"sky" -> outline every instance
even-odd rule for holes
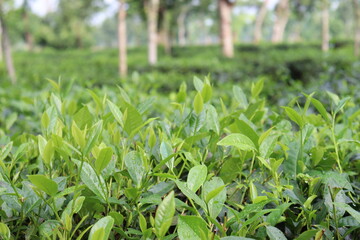
[[[47,12],[55,11],[57,6],[58,0],[33,0],[32,2],[31,0],[31,5],[32,11],[38,15],[42,16],[46,15]],[[104,20],[109,16],[113,16],[117,10],[118,0],[104,0],[106,4],[107,8],[105,10],[98,14],[96,14],[92,20],[92,23],[95,25],[101,24],[103,20]],[[275,6],[278,1],[279,0],[270,0],[269,8],[271,9]],[[16,4],[19,5],[21,4],[23,0],[15,0]],[[76,1],[82,1],[80,0],[73,0]]]

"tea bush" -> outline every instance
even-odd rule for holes
[[[240,45],[236,47],[235,59],[224,59],[220,54],[220,48],[215,46],[197,47],[173,47],[172,56],[168,56],[160,49],[158,65],[150,67],[147,63],[145,48],[138,48],[128,49],[129,73],[138,72],[140,77],[146,82],[150,78],[156,79],[155,83],[165,90],[175,90],[184,80],[191,86],[192,75],[210,75],[217,80],[212,83],[216,86],[226,83],[237,83],[262,76],[266,76],[269,80],[289,86],[294,81],[299,81],[308,85],[319,80],[319,77],[323,74],[327,75],[327,82],[329,77],[328,71],[343,72],[350,77],[354,69],[359,69],[353,64],[356,59],[352,56],[352,49],[347,46],[335,49],[328,54],[324,55],[317,44],[283,44],[279,45],[262,45],[258,46],[250,45]],[[56,79],[60,77],[66,81],[74,80],[86,86],[110,84],[119,83],[118,72],[118,55],[117,50],[82,50],[56,51],[49,49],[41,52],[17,52],[14,57],[18,76],[21,82],[26,83],[30,86],[42,86],[45,78]],[[0,72],[1,79],[6,79],[5,70]],[[3,70],[4,66],[0,65]]]
[[[195,77],[191,87],[184,83],[175,91],[164,92],[161,84],[154,88],[135,74],[132,83],[123,84],[119,87],[104,84],[87,89],[75,84],[50,80],[48,85],[37,91],[16,87],[3,88],[0,92],[0,147],[0,182],[1,222],[0,233],[4,239],[204,239],[356,239],[360,234],[359,190],[360,110],[357,98],[331,93],[298,94],[282,107],[270,104],[264,90],[273,83],[264,78],[251,82],[223,85],[220,89],[214,86],[206,76],[203,80]]]

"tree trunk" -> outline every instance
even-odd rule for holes
[[[293,30],[289,38],[289,41],[294,43],[297,42],[301,42],[302,40],[301,34],[302,28],[302,24],[299,20],[299,22],[295,23],[295,27],[294,25]]]
[[[254,43],[258,44],[262,39],[262,27],[266,16],[268,4],[269,4],[269,0],[264,0],[260,9],[259,8],[259,13],[258,11],[255,24],[254,35]]]
[[[330,38],[329,29],[329,4],[328,0],[323,0],[322,19],[322,50],[323,52],[327,52],[329,49],[329,42]]]
[[[3,13],[3,9],[2,6],[3,0],[0,0],[0,23],[2,31],[1,37],[1,43],[5,62],[7,69],[8,74],[12,83],[15,84],[16,82],[16,76],[11,53],[11,49],[10,42],[8,34],[4,17]]]
[[[158,34],[159,41],[158,42],[164,46],[165,52],[166,54],[170,55],[171,53],[171,36],[170,32],[171,24],[171,13],[164,8],[164,9],[161,10],[161,28]]]
[[[222,47],[222,52],[225,57],[232,58],[234,54],[234,49],[232,35],[232,29],[231,25],[232,17],[232,6],[234,5],[227,0],[219,0],[218,2],[219,6],[220,26],[220,36]]]
[[[283,41],[285,29],[288,22],[289,17],[290,13],[289,3],[288,0],[280,0],[276,8],[276,20],[274,24],[273,30],[272,41],[274,43],[278,43]]]
[[[3,52],[2,43],[1,45],[2,39],[1,41],[2,37],[2,28],[0,23],[0,62],[4,61],[3,60]]]
[[[126,0],[119,0],[118,24],[118,38],[119,58],[119,72],[121,77],[126,77],[127,75],[127,42],[126,21]]]
[[[355,33],[354,40],[354,55],[358,57],[360,53],[360,5],[359,0],[353,0],[354,16],[354,28]]]
[[[155,65],[157,62],[157,37],[158,39],[157,32],[158,15],[159,5],[159,0],[148,0],[146,1],[147,7],[147,13],[148,33],[148,61],[150,65]]]
[[[190,7],[188,4],[182,7],[179,15],[177,19],[178,29],[178,42],[180,46],[185,46],[186,44],[186,17],[188,12],[190,8]]]
[[[28,0],[24,0],[23,7],[23,11],[22,15],[24,26],[24,36],[27,47],[27,48],[30,52],[33,48],[33,38],[29,28],[29,8]]]

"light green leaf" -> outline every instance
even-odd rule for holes
[[[93,168],[86,162],[83,162],[82,165],[81,173],[80,173],[80,177],[83,183],[97,196],[105,202],[106,202],[106,184],[102,176],[97,174]],[[81,161],[73,159],[71,160],[78,166],[79,170],[80,171]]]
[[[84,148],[86,144],[86,139],[85,141],[86,135],[85,137],[86,131],[84,130],[85,131],[80,130],[78,126],[77,126],[75,121],[74,120],[72,124],[71,131],[72,135],[75,141],[80,147],[81,149],[85,149]]]
[[[86,155],[90,152],[92,148],[95,144],[99,137],[102,131],[103,126],[103,122],[104,121],[100,120],[93,126],[89,136],[87,139],[87,142],[84,148],[84,152],[83,150],[84,155]]]
[[[318,100],[314,98],[311,98],[311,101],[312,103],[323,118],[326,122],[330,123],[331,122],[329,117],[328,114],[328,113],[322,103]]]
[[[343,108],[346,104],[351,98],[352,97],[347,97],[342,99],[341,99],[336,107],[334,111],[334,114],[336,114],[343,109]]]
[[[155,221],[155,232],[158,238],[162,238],[166,234],[168,230],[171,225],[173,217],[175,213],[175,208],[174,191],[171,191],[163,200],[159,206],[156,212]]]
[[[259,137],[255,131],[250,125],[250,124],[245,121],[246,120],[239,119],[241,120],[236,119],[235,122],[237,126],[240,131],[240,133],[245,135],[246,136],[250,139],[251,139],[254,144],[257,149],[259,145],[258,146]],[[244,115],[244,117],[248,122],[249,120],[248,121]]]
[[[99,96],[97,96],[95,92],[89,89],[87,89],[87,90],[91,96],[92,98],[95,102],[98,108],[102,110],[103,108],[103,104]]]
[[[125,156],[124,160],[125,166],[126,166],[131,178],[137,186],[140,186],[142,181],[142,179],[145,174],[145,169],[140,153],[135,151],[131,151]]]
[[[51,141],[50,139],[45,146],[45,148],[44,148],[42,157],[45,164],[48,166],[50,165],[52,160],[54,156],[55,150],[53,143],[52,139]]]
[[[9,143],[5,145],[5,146],[1,148],[0,157],[0,163],[2,168],[5,169],[5,165],[4,165],[3,161],[9,154],[13,146],[13,142],[9,142]]]
[[[198,92],[195,97],[194,100],[193,104],[194,110],[198,115],[202,112],[204,105],[203,99],[200,92]]]
[[[38,188],[46,193],[51,196],[55,196],[58,191],[58,184],[54,181],[50,179],[43,175],[28,175],[29,180]]]
[[[166,141],[162,141],[160,145],[160,152],[161,156],[163,159],[167,159],[169,156],[173,154],[173,150],[170,143]],[[174,165],[174,157],[170,158],[168,162],[166,162],[166,166],[170,169],[173,169]]]
[[[212,86],[211,88],[210,84],[205,83],[203,87],[201,93],[203,100],[204,103],[208,102],[211,99],[212,95]]]
[[[62,220],[64,224],[68,215],[68,217],[72,217],[73,214],[79,212],[82,206],[85,199],[85,197],[83,196],[77,197],[74,204],[73,200],[70,201],[67,206],[64,210],[61,216],[61,220]]]
[[[231,236],[226,236],[228,237],[224,237],[219,240],[255,240],[252,238],[241,237]]]
[[[233,133],[225,137],[217,143],[217,145],[226,146],[232,146],[244,151],[256,151],[256,148],[254,144],[251,139],[246,136],[242,134],[237,133]]]
[[[121,126],[123,127],[124,126],[123,119],[123,115],[119,108],[112,102],[109,100],[107,100],[109,108],[115,119],[120,125]]]
[[[0,223],[0,237],[6,239],[10,239],[11,234],[10,230],[6,224],[1,222]]]
[[[79,110],[74,116],[73,118],[77,125],[80,129],[84,129],[86,125],[88,128],[92,125],[94,117],[89,111],[87,106],[85,106]]]
[[[95,170],[99,173],[108,165],[112,157],[113,153],[113,152],[111,147],[106,147],[101,149],[95,162]]]
[[[196,192],[205,181],[207,176],[207,167],[204,165],[199,165],[190,169],[187,179],[187,186],[191,191]]]
[[[41,236],[43,236],[45,238],[51,238],[55,233],[56,235],[56,231],[61,225],[61,223],[59,221],[53,220],[48,220],[44,222],[39,226],[39,231]]]
[[[15,112],[11,114],[9,114],[11,115],[6,118],[5,126],[5,129],[9,130],[11,128],[18,118],[18,114]]]
[[[47,143],[47,141],[43,136],[39,135],[38,136],[38,147],[40,155],[41,156],[43,156],[45,147]]]
[[[205,182],[204,186],[203,187],[203,196],[205,196],[205,200],[207,203],[209,214],[212,218],[216,218],[218,216],[222,209],[226,199],[226,191],[224,183],[222,179],[218,177],[214,177],[209,181]]]
[[[305,201],[304,206],[306,209],[311,209],[311,204],[313,200],[317,197],[317,195],[313,195],[309,197],[307,197],[309,198]]]
[[[91,229],[88,240],[108,240],[110,233],[114,223],[114,219],[110,216],[106,216],[97,221]]]
[[[201,218],[196,216],[179,216],[178,223],[178,236],[180,240],[208,240],[209,238],[209,230],[208,230],[206,222]]]
[[[141,115],[135,107],[129,104],[128,104],[123,116],[124,118],[124,129],[128,135],[134,135],[133,131],[138,129],[143,123],[142,117]]]
[[[144,216],[140,213],[139,214],[139,222],[140,230],[144,233],[147,229],[147,222]]]
[[[222,192],[225,187],[225,185],[221,186],[213,190],[206,195],[204,200],[205,200],[206,203],[210,203],[208,202],[215,197],[221,192]]]
[[[287,240],[285,236],[278,228],[271,226],[266,226],[266,230],[267,234],[270,239],[271,240]]]
[[[201,199],[193,192],[186,186],[186,184],[177,180],[174,180],[174,181],[182,193],[188,198],[194,200],[194,202],[204,209],[205,211],[207,208],[206,203]]]
[[[300,129],[302,129],[304,125],[304,122],[300,114],[298,113],[293,109],[289,107],[283,107],[283,108],[285,111],[288,117],[300,127]]]
[[[293,204],[291,203],[284,203],[280,205],[276,207],[276,209],[267,216],[266,221],[269,222],[270,225],[274,226],[279,222],[280,218],[286,209],[290,207]]]
[[[193,82],[195,89],[199,92],[201,92],[203,88],[204,84],[198,77],[194,76],[193,78]]]
[[[233,89],[233,93],[236,101],[237,101],[241,108],[242,108],[246,109],[248,106],[248,101],[245,94],[244,93],[242,89],[238,86],[234,86]]]
[[[207,104],[205,110],[206,108],[206,125],[207,129],[211,130],[218,134],[219,136],[220,132],[220,126],[218,114],[214,106]]]
[[[252,84],[251,89],[251,94],[253,98],[257,97],[259,95],[263,88],[264,84],[264,78],[262,78],[264,77],[260,78],[257,82]]]

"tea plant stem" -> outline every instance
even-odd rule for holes
[[[342,173],[342,169],[340,161],[339,152],[337,143],[335,133],[335,115],[332,120],[332,125],[331,129],[332,135],[332,140],[334,145],[336,157],[337,165],[338,163],[339,172]]]
[[[191,200],[193,199],[189,199],[190,202],[192,206],[195,210],[197,215],[200,217],[201,217],[201,215],[195,205],[193,201]],[[206,209],[207,211],[209,210],[207,209]]]
[[[304,129],[300,128],[300,146],[299,159],[302,163],[303,160],[303,130]],[[297,170],[297,165],[296,168]]]
[[[76,186],[74,191],[74,195],[73,202],[71,207],[72,211],[74,209],[76,200],[78,196],[75,194],[78,192],[80,177],[82,170],[84,159],[82,155],[81,157],[81,163],[80,165],[79,174],[77,174],[77,176],[75,186]]]
[[[334,196],[332,191],[331,190],[330,185],[329,188],[328,186],[329,190],[331,196],[333,208],[334,219],[335,223],[336,231],[337,239],[340,240],[341,238],[339,231],[338,221],[337,219],[336,212],[336,208],[334,203],[335,199],[336,196]]]
[[[193,136],[195,136],[197,129],[199,121],[199,117],[201,116],[196,115],[195,121],[195,125],[194,129]]]
[[[52,179],[52,169],[50,164],[49,167],[49,178]]]
[[[52,199],[52,204],[45,199],[42,195],[43,194],[39,194],[39,197],[51,208],[55,215],[58,221],[61,222],[61,219],[56,210],[55,203],[54,199]]]
[[[249,176],[251,176],[253,169],[253,167],[255,159],[255,155],[256,155],[254,151],[253,154],[250,168]]]

